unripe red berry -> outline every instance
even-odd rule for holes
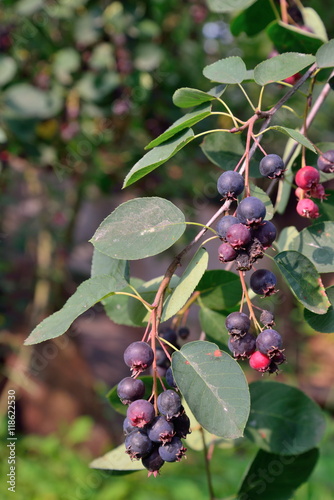
[[[297,186],[305,190],[311,189],[313,187],[317,184],[318,184],[320,179],[320,175],[319,171],[315,168],[311,166],[306,166],[300,169],[299,169],[296,175],[295,180]]]
[[[318,199],[323,200],[327,198],[324,186],[322,184],[318,184],[312,188],[310,192],[310,196]]]
[[[297,187],[295,191],[295,194],[298,200],[300,200],[304,198],[304,197],[308,195],[307,194],[304,189],[300,188],[302,187]]]
[[[255,351],[250,357],[249,362],[250,367],[260,372],[265,372],[269,366],[271,361],[269,357],[259,351]]]
[[[283,80],[285,82],[292,85],[296,85],[295,84],[301,77],[302,76],[299,72]]]
[[[312,218],[318,218],[319,216],[319,210],[317,205],[310,199],[304,198],[298,202],[296,207],[297,213],[303,217],[314,219]]]

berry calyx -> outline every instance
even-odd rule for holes
[[[327,198],[324,186],[322,184],[318,184],[312,188],[309,193],[310,197],[315,198],[322,200],[324,200]]]
[[[270,154],[261,159],[260,163],[259,168],[261,175],[268,178],[273,179],[282,177],[285,167],[284,163],[281,157],[275,154]]]
[[[315,186],[319,183],[320,177],[319,171],[315,168],[311,166],[306,166],[300,169],[299,169],[295,177],[295,181],[298,187],[299,187],[305,190],[309,190]]]
[[[175,436],[169,444],[163,445],[159,447],[159,452],[160,456],[163,460],[167,462],[171,462],[180,461],[185,454],[187,450],[183,445],[180,438]]]
[[[320,214],[319,213],[319,209],[317,205],[313,201],[313,200],[306,198],[300,200],[297,204],[296,209],[297,213],[303,217],[314,219],[312,218],[318,218]]]
[[[241,223],[246,225],[253,226],[259,225],[263,220],[266,214],[266,208],[263,202],[258,198],[251,196],[243,199],[238,205],[236,213],[237,217]]]
[[[256,338],[252,334],[248,333],[242,337],[238,337],[232,336],[229,339],[228,343],[228,347],[231,352],[236,359],[244,359],[248,357],[255,351],[256,347]]]
[[[235,199],[239,194],[241,194],[244,189],[244,179],[242,175],[232,170],[229,170],[222,173],[218,179],[217,184],[217,189],[220,194],[223,198],[231,199]]]
[[[127,411],[127,417],[132,425],[139,428],[143,428],[146,425],[152,422],[155,416],[154,406],[148,401],[143,399],[139,399],[131,403]]]
[[[148,427],[147,432],[148,436],[150,440],[156,443],[161,443],[165,444],[171,441],[175,433],[174,430],[174,426],[172,422],[167,421],[165,417],[161,416],[157,416]]]
[[[283,344],[281,335],[277,331],[273,329],[266,329],[261,331],[256,340],[256,346],[257,350],[271,358],[275,355],[281,352],[282,346]]]
[[[270,221],[268,221],[264,220],[262,224],[260,224],[257,228],[253,230],[252,234],[253,238],[256,238],[262,245],[264,250],[270,247],[276,238],[277,233],[275,225]]]
[[[146,342],[138,341],[130,344],[126,349],[124,353],[124,360],[126,365],[130,367],[134,374],[140,373],[152,365],[154,357],[154,354],[152,349]]]
[[[258,351],[256,351],[250,356],[249,361],[249,363],[250,367],[258,371],[263,373],[263,372],[267,371],[268,368],[271,362],[270,358],[264,354]]]
[[[144,467],[148,470],[148,476],[149,478],[151,474],[152,475],[156,478],[159,473],[159,469],[163,466],[164,462],[164,461],[161,457],[157,448],[156,447],[153,451],[142,459],[142,463]]]
[[[277,292],[275,288],[277,281],[276,276],[271,271],[264,269],[259,269],[252,274],[250,280],[250,286],[254,293],[265,296],[269,296]]]

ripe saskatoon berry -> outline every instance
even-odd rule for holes
[[[159,336],[164,339],[171,344],[175,346],[177,346],[177,335],[176,331],[169,327],[164,327],[166,328],[162,328],[159,333]],[[164,346],[167,347],[167,345]]]
[[[233,355],[237,359],[243,359],[248,357],[255,351],[256,345],[256,338],[252,334],[248,333],[242,337],[230,337],[228,342],[228,346]]]
[[[237,172],[229,170],[222,173],[218,179],[217,184],[217,189],[220,194],[223,198],[235,199],[239,194],[241,194],[244,189],[244,179],[242,175]]]
[[[319,171],[315,168],[311,166],[306,166],[300,169],[299,169],[295,177],[295,181],[298,187],[299,187],[305,190],[308,190],[315,186],[315,185],[319,183],[320,177]]]
[[[259,166],[259,169],[262,176],[267,177],[271,179],[278,178],[282,177],[285,167],[284,163],[281,157],[275,154],[269,154],[262,159]]]
[[[236,213],[237,217],[242,224],[254,226],[260,224],[264,218],[266,214],[266,209],[264,203],[258,198],[251,196],[243,199],[238,205]]]
[[[230,215],[226,215],[220,219],[216,227],[217,233],[220,238],[226,241],[226,233],[228,229],[231,225],[236,224],[240,222],[236,217]]]
[[[148,401],[143,399],[139,399],[131,403],[127,411],[127,417],[132,425],[141,428],[150,423],[155,418],[155,413],[153,405]]]
[[[181,459],[185,454],[187,450],[183,445],[181,439],[175,436],[171,441],[171,442],[165,445],[159,447],[159,452],[160,456],[163,460],[167,462],[171,462],[180,461]]]
[[[286,360],[285,356],[282,351],[280,351],[276,353],[272,356],[272,362],[275,362],[276,365],[279,365],[285,362]]]
[[[248,331],[250,327],[250,321],[249,317],[245,314],[241,312],[233,312],[226,317],[225,324],[229,334],[233,335],[244,336]]]
[[[270,311],[264,310],[263,311],[260,316],[260,321],[264,326],[269,327],[273,326],[275,324],[274,321],[274,316]]]
[[[318,218],[320,214],[319,213],[319,209],[317,205],[313,202],[313,200],[306,198],[304,198],[297,203],[296,209],[297,213],[303,217],[314,219],[312,218]]]
[[[318,169],[325,173],[333,173],[334,171],[334,150],[329,150],[318,157],[317,163]]]
[[[151,441],[158,443],[160,442],[164,444],[170,442],[175,434],[174,430],[174,426],[172,422],[167,421],[165,417],[161,416],[157,416],[152,422],[149,426],[147,430],[147,434]]]
[[[189,337],[190,333],[190,331],[188,327],[180,327],[177,333],[179,337],[183,340],[187,339]]]
[[[134,373],[139,373],[143,371],[148,368],[152,364],[154,357],[153,351],[149,345],[145,342],[138,341],[130,344],[126,349],[124,353],[124,360],[127,366],[129,366]]]
[[[175,435],[181,438],[186,438],[187,435],[191,433],[190,426],[190,420],[186,413],[182,413],[181,415],[177,417],[172,420],[174,427]]]
[[[224,263],[226,262],[234,261],[238,254],[236,250],[228,243],[222,243],[219,247],[218,249],[219,261]]]
[[[151,453],[143,458],[142,461],[143,466],[149,471],[148,473],[148,477],[152,474],[156,478],[158,474],[160,469],[164,463],[164,461],[161,457],[157,448],[155,448]]]
[[[270,221],[263,221],[263,223],[253,230],[252,234],[253,238],[255,238],[259,240],[263,247],[263,249],[266,249],[270,247],[275,239],[276,239],[276,235],[277,233],[276,228],[272,222]]]
[[[162,367],[168,368],[170,364],[170,362],[163,348],[158,346],[156,350],[156,362],[157,366]]]
[[[265,269],[259,269],[252,274],[250,280],[250,286],[255,293],[260,295],[269,296],[276,293],[275,286],[277,282],[276,276],[270,271]]]
[[[123,430],[125,435],[127,435],[134,431],[137,431],[138,429],[138,427],[132,425],[128,418],[127,417],[124,419],[123,426]]]
[[[126,453],[130,455],[131,459],[139,459],[144,457],[149,454],[152,450],[153,444],[146,433],[142,431],[137,430],[126,436],[125,441]]]
[[[266,372],[271,362],[270,358],[264,354],[258,351],[256,351],[250,356],[249,363],[250,367],[260,372]]]
[[[251,233],[248,227],[241,223],[230,226],[226,233],[226,237],[227,241],[234,249],[238,249],[243,248],[251,241]]]
[[[271,329],[266,329],[261,331],[256,340],[256,346],[257,350],[266,355],[272,358],[275,354],[280,352],[283,344],[281,335],[275,330]]]
[[[175,381],[173,375],[171,367],[170,366],[167,370],[165,375],[167,383],[169,386],[174,388],[177,389],[177,386]]]
[[[181,406],[181,400],[179,395],[175,391],[171,390],[167,390],[161,393],[160,393],[157,399],[157,403],[159,411],[162,415],[166,416],[167,420],[169,420],[174,417],[178,416],[180,414]]]
[[[142,380],[138,379],[134,379],[130,377],[126,377],[120,381],[117,387],[117,393],[123,404],[129,404],[135,400],[142,399],[145,393],[145,386]]]

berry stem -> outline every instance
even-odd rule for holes
[[[152,313],[152,328],[150,333],[151,347],[154,353],[154,357],[152,365],[153,377],[153,382],[152,393],[151,397],[153,397],[153,403],[156,415],[158,415],[158,411],[157,402],[158,395],[157,374],[157,365],[156,346],[157,328],[157,324],[156,309]]]
[[[243,293],[246,300],[249,311],[250,318],[251,318],[253,322],[255,327],[261,330],[261,328],[256,318],[253,308],[253,306],[250,299],[245,281],[244,276],[242,271],[239,271],[240,282],[241,282]]]
[[[200,430],[203,447],[203,451],[205,466],[207,481],[209,493],[209,499],[211,500],[215,500],[215,498],[212,481],[209,456],[208,454],[208,450],[205,438],[204,430],[201,426],[199,430]]]
[[[254,112],[255,112],[256,109],[247,93],[243,86],[239,83],[238,85],[241,90],[246,98],[251,107]]]

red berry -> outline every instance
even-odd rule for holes
[[[298,200],[300,200],[304,198],[307,194],[306,194],[305,190],[299,187],[297,187],[295,191],[295,194]]]
[[[255,351],[250,357],[249,362],[250,367],[260,372],[265,372],[269,366],[271,361],[269,357],[259,351]]]
[[[322,184],[318,184],[312,188],[310,192],[310,195],[311,197],[323,200],[327,198],[324,187]]]
[[[310,199],[304,198],[297,203],[297,208],[296,206],[297,213],[303,217],[312,218],[318,218],[319,216],[319,210],[317,205]]]
[[[289,84],[294,85],[300,78],[302,76],[299,72],[283,80],[285,82]]]
[[[311,189],[312,188],[318,184],[320,179],[320,175],[319,171],[315,168],[311,166],[305,166],[298,171],[295,178],[295,183],[296,181],[297,186],[305,190]]]

